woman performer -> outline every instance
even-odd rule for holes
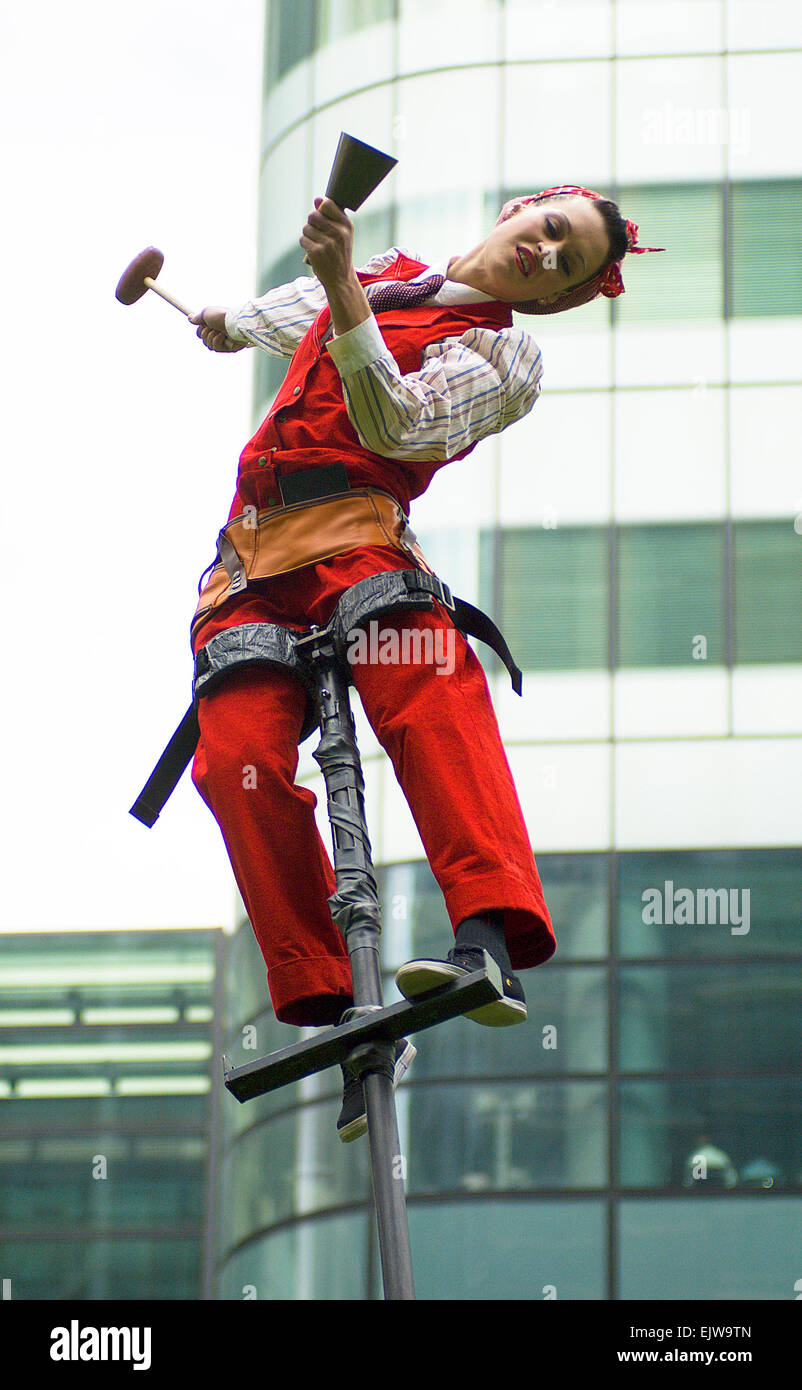
[[[513,324],[512,313],[556,313],[623,290],[619,264],[636,246],[637,227],[622,218],[616,205],[590,189],[564,185],[506,203],[491,233],[472,249],[434,268],[395,247],[354,271],[352,222],[330,199],[317,198],[299,240],[316,278],[301,278],[233,311],[208,307],[192,318],[207,349],[234,352],[250,344],[291,360],[285,380],[263,424],[242,452],[231,517],[281,515],[287,479],[305,470],[344,465],[348,486],[390,496],[407,516],[411,499],[423,493],[437,470],[530,412],[540,392],[541,354],[533,338]],[[470,1016],[494,1027],[526,1020],[526,1002],[517,971],[540,965],[556,950],[552,924],[481,665],[440,603],[431,612],[397,612],[382,627],[427,632],[454,647],[451,673],[429,663],[353,664],[352,678],[377,739],[391,760],[447,906],[456,941],[445,959],[409,961],[395,976],[402,995],[412,999],[480,967],[484,948],[501,967],[505,997]],[[295,1025],[334,1025],[352,1003],[349,958],[328,906],[337,883],[314,819],[314,793],[294,784],[307,697],[294,677],[260,666],[233,673],[197,705],[200,733],[192,779],[220,826],[239,888],[265,961],[276,1018]],[[362,579],[423,561],[393,535],[333,552],[329,534],[305,565],[249,583],[242,593],[201,594],[192,634],[194,652],[229,626],[268,621],[299,629],[326,625],[342,593]],[[339,1135],[348,1141],[366,1129],[361,1085],[347,1079]],[[396,1083],[416,1051],[402,1039],[397,1048]]]

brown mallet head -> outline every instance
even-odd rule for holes
[[[128,266],[118,282],[115,293],[118,301],[126,305],[131,305],[143,296],[150,287],[146,282],[146,278],[156,279],[164,263],[164,254],[156,247],[148,247],[140,253]]]
[[[150,289],[189,319],[192,315],[192,311],[163,287],[156,284],[155,280],[161,269],[164,261],[164,254],[156,247],[148,247],[137,256],[125,270],[116,287],[116,297],[122,304],[129,305],[135,303]]]

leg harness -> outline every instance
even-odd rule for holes
[[[312,630],[298,631],[268,622],[243,624],[224,630],[198,651],[194,660],[193,701],[129,813],[148,827],[152,827],[192,758],[200,736],[197,712],[198,701],[216,687],[231,671],[261,664],[295,675],[307,692],[308,704],[300,741],[305,741],[318,725],[314,681],[298,645]],[[404,609],[433,610],[435,598],[448,610],[456,627],[465,636],[472,636],[491,646],[506,667],[516,694],[522,694],[522,676],[499,629],[487,615],[463,600],[453,597],[448,587],[435,576],[420,570],[411,569],[377,574],[354,584],[342,595],[325,631],[332,641],[341,665],[350,673],[347,651],[350,635],[375,617]]]

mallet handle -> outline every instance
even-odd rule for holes
[[[144,284],[187,317],[191,317],[193,311],[189,309],[163,289],[158,284],[154,279],[149,276],[144,276]]]

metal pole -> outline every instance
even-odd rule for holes
[[[314,634],[301,643],[316,683],[321,740],[313,755],[320,766],[326,783],[337,890],[329,900],[334,920],[344,936],[351,964],[354,1005],[342,1022],[383,1007],[378,940],[381,933],[380,908],[365,815],[363,779],[348,691],[348,680],[327,633]],[[393,1087],[395,1043],[369,1043],[355,1049],[343,1064],[362,1077],[367,1115],[373,1191],[378,1230],[385,1300],[411,1300],[415,1299],[404,1180],[404,1162],[401,1154]]]

